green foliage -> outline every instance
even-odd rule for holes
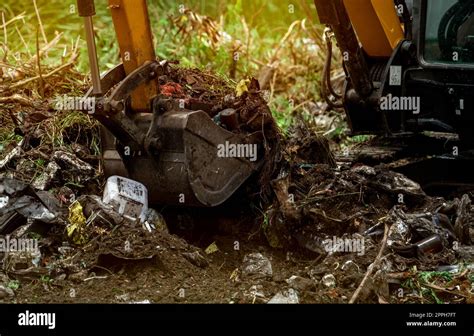
[[[292,118],[293,107],[290,100],[287,99],[283,96],[277,96],[273,101],[270,107],[271,107],[272,114],[276,120],[279,127],[285,132],[286,132],[292,123],[293,117]]]
[[[13,290],[17,290],[20,286],[20,282],[17,280],[12,280],[8,283],[7,287]]]
[[[305,113],[304,109],[294,107],[308,100],[318,100],[319,75],[322,61],[316,42],[320,36],[313,23],[316,16],[313,0],[304,0],[296,2],[256,0],[211,1],[199,0],[176,1],[172,0],[147,1],[155,48],[158,59],[178,60],[181,66],[211,70],[220,76],[236,83],[245,78],[258,77],[261,67],[275,58],[275,53],[292,23],[306,21],[305,25],[298,24],[276,58],[281,69],[276,75],[276,86],[268,103],[281,128],[287,131],[295,113]],[[36,1],[47,40],[51,41],[58,33],[63,35],[56,46],[50,49],[42,60],[43,65],[57,66],[66,61],[63,57],[71,51],[74,44],[79,38],[79,57],[76,63],[76,69],[83,73],[89,73],[88,59],[82,18],[77,15],[76,0],[56,0]],[[0,6],[7,20],[23,14],[22,18],[8,25],[7,60],[10,64],[29,59],[36,54],[37,38],[41,49],[45,44],[32,0],[4,0]],[[121,62],[119,50],[111,16],[105,0],[95,2],[97,14],[94,18],[99,63],[101,71],[106,71]],[[55,145],[63,145],[57,133],[67,125],[57,125],[49,135],[55,139]],[[202,27],[202,21],[210,21],[217,31],[218,41],[214,39],[213,33]],[[76,90],[82,86],[75,82],[69,87],[61,87],[61,92]],[[193,21],[188,11],[182,9],[190,10],[201,19]],[[67,82],[60,84],[68,86]]]
[[[287,2],[278,3],[261,0],[211,1],[181,1],[160,0],[148,2],[150,18],[158,57],[169,59],[178,59],[188,66],[206,67],[209,63],[214,63],[218,72],[225,70],[231,54],[222,46],[216,50],[212,49],[203,36],[196,34],[187,40],[178,34],[168,18],[180,16],[180,5],[218,21],[223,22],[222,31],[242,41],[246,34],[241,20],[245,19],[250,33],[255,44],[252,48],[252,58],[262,59],[268,48],[282,37],[291,22],[306,17],[301,6],[295,4],[293,14],[289,10]],[[70,49],[72,44],[79,36],[84,39],[82,20],[77,13],[76,0],[49,0],[47,1],[37,1],[40,16],[48,42],[58,33],[64,34],[59,45],[48,53],[47,61],[54,62],[61,59],[64,49]],[[23,13],[25,17],[8,26],[16,29],[9,29],[8,48],[12,53],[20,53],[24,55],[34,55],[36,51],[36,36],[38,31],[40,46],[45,43],[42,36],[32,0],[4,0],[0,6],[0,11],[4,12],[7,20]],[[99,62],[102,67],[110,68],[119,62],[119,54],[111,17],[107,5],[107,1],[95,1],[97,14],[94,18]],[[88,62],[85,41],[81,41],[80,48],[81,53],[78,63],[78,69],[85,72],[88,68]],[[255,70],[255,66],[249,63],[248,67]],[[311,7],[312,1],[304,1]],[[21,42],[20,33],[26,43]]]
[[[419,276],[420,280],[424,283],[430,283],[437,279],[443,280],[448,282],[452,281],[453,277],[452,273],[446,272],[420,272]]]
[[[53,279],[51,279],[49,275],[42,275],[40,279],[40,281],[46,284],[47,284],[51,283]]]
[[[358,135],[356,136],[350,137],[348,140],[353,143],[363,143],[368,141],[374,138],[374,136],[370,135]]]

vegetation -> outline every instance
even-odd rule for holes
[[[266,95],[270,106],[281,127],[286,130],[297,113],[309,121],[314,114],[310,102],[319,101],[318,89],[324,54],[321,44],[322,28],[316,22],[316,11],[312,0],[269,2],[263,0],[205,1],[184,1],[156,0],[148,2],[156,53],[159,58],[179,61],[181,66],[208,69],[235,83],[249,77],[267,76]],[[83,35],[82,21],[77,13],[75,0],[52,0],[45,2],[30,0],[24,1],[4,0],[0,8],[4,25],[0,56],[4,63],[13,66],[26,62],[36,55],[37,49],[54,44],[41,59],[41,67],[54,67],[65,63],[77,44],[78,55],[74,63],[75,69],[82,73],[88,73],[87,51]],[[120,62],[120,58],[112,21],[107,9],[107,1],[96,1],[97,15],[94,19],[100,66],[105,71]],[[334,128],[329,135],[339,137],[346,128]],[[87,86],[75,85],[82,89]]]

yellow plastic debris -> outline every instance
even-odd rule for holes
[[[249,78],[244,80],[242,80],[237,84],[236,89],[236,93],[237,97],[238,97],[242,96],[245,92],[248,92],[248,86],[247,86],[250,82]]]
[[[82,234],[85,227],[86,219],[83,213],[83,208],[81,204],[77,201],[76,201],[69,206],[69,213],[68,218],[69,224],[67,227],[67,235],[72,238],[74,243],[78,244],[82,244],[86,242],[86,237]]]
[[[239,281],[239,276],[240,272],[239,268],[237,268],[231,273],[230,278],[230,280],[235,281]]]
[[[207,254],[211,254],[216,252],[220,250],[219,249],[214,241],[213,243],[206,248],[205,253]]]

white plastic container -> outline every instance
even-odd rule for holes
[[[146,218],[146,214],[148,210],[148,192],[146,187],[142,184],[136,181],[120,176],[110,176],[107,180],[103,196],[103,202],[112,206],[116,212],[125,217],[134,220],[139,220],[140,222],[144,222]]]

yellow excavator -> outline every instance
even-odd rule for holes
[[[78,13],[84,20],[93,87],[86,95],[94,100],[93,116],[102,124],[101,136],[104,171],[106,176],[117,175],[131,178],[147,185],[149,203],[204,207],[216,206],[224,202],[253,174],[261,167],[264,154],[260,153],[262,132],[255,132],[244,136],[220,126],[192,100],[172,99],[160,92],[159,79],[168,75],[169,68],[166,61],[156,60],[146,0],[109,0],[108,3],[119,45],[122,63],[101,76],[97,59],[92,18],[95,14],[94,0],[78,0]],[[252,156],[238,155],[219,155],[219,148],[224,145],[233,148],[255,149]],[[228,112],[231,117],[235,112],[226,110],[220,112]]]
[[[465,143],[473,143],[474,57],[474,0],[314,0],[320,21],[328,27],[325,32],[329,50],[324,70],[322,93],[330,106],[345,108],[352,134],[370,134],[395,135],[429,131],[458,134]],[[217,155],[217,145],[228,142],[235,144],[244,143],[257,145],[259,137],[249,137],[230,132],[217,125],[206,113],[192,106],[165,99],[160,94],[158,78],[166,72],[166,61],[156,60],[146,0],[108,0],[120,49],[122,63],[101,77],[95,47],[92,18],[95,14],[94,0],[78,0],[79,15],[84,17],[93,85],[88,95],[96,99],[94,116],[105,127],[102,133],[103,159],[106,175],[128,176],[145,184],[149,189],[150,202],[191,206],[215,206],[224,202],[261,166],[263,155],[252,161],[245,158],[221,157]],[[330,76],[332,43],[334,37],[341,51],[346,78],[343,92],[333,89]]]
[[[329,77],[330,57],[325,68],[323,91],[325,98],[331,106],[344,107],[353,134],[379,134],[390,135],[425,131],[457,133],[465,143],[472,144],[473,140],[474,112],[473,107],[474,85],[474,0],[335,0],[331,1],[315,0],[320,21],[328,26],[326,37],[329,47],[331,38],[335,37],[342,54],[347,80],[342,94],[332,88]]]

